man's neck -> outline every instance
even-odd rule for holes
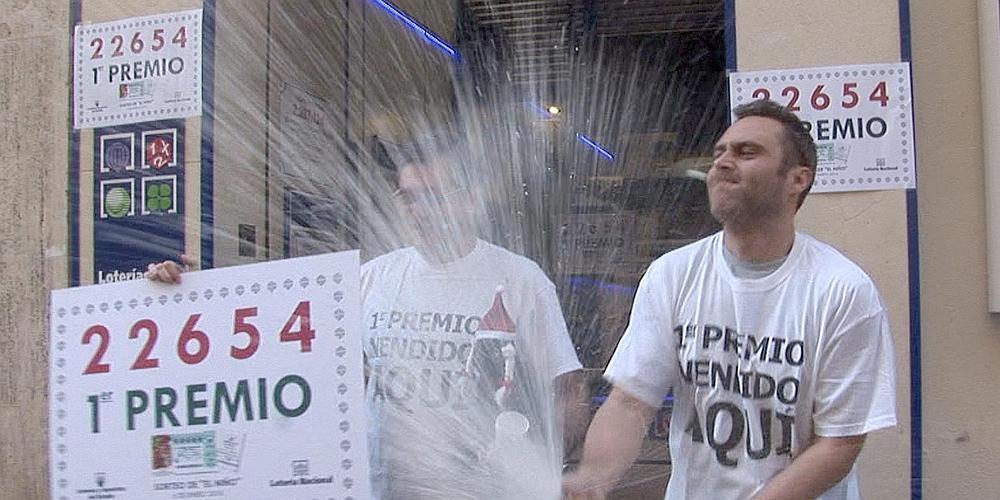
[[[795,237],[795,230],[792,218],[767,221],[758,221],[752,224],[724,224],[724,245],[732,254],[742,261],[754,263],[768,262],[784,257],[790,253]]]
[[[437,242],[431,245],[417,245],[416,248],[421,255],[430,263],[436,265],[445,265],[459,260],[470,254],[475,248],[479,238],[469,237],[456,241],[444,243],[444,246],[439,246],[442,242]]]

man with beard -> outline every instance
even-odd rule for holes
[[[673,391],[674,403],[669,436],[672,469],[665,499],[854,499],[859,497],[854,464],[868,432],[895,425],[895,367],[886,311],[870,277],[833,248],[795,230],[794,217],[813,182],[817,161],[815,144],[797,116],[772,101],[757,101],[736,108],[736,120],[716,143],[712,167],[707,177],[711,211],[723,226],[722,232],[668,253],[653,262],[639,284],[628,326],[604,375],[615,387],[589,427],[581,466],[563,480],[567,498],[603,498],[636,458],[651,418],[667,393]]]

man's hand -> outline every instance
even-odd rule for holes
[[[562,484],[563,492],[563,498],[566,500],[604,500],[609,492],[612,485],[595,480],[595,475],[581,469],[571,472],[564,476]]]
[[[583,457],[579,469],[565,476],[563,486],[565,498],[579,500],[603,500],[638,456],[648,427],[657,409],[650,405],[618,388],[614,388],[606,401],[598,411],[589,428],[584,445]]]
[[[181,276],[182,272],[192,269],[195,264],[195,260],[186,255],[182,254],[180,257],[181,264],[179,266],[176,262],[169,260],[157,263],[150,263],[143,277],[152,281],[157,281],[169,284],[179,284],[181,281]]]

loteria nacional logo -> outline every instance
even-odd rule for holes
[[[268,483],[269,487],[281,487],[332,484],[334,481],[334,474],[319,476],[311,474],[310,461],[306,459],[300,459],[291,461],[291,477],[278,479],[270,479]],[[346,490],[353,486],[353,481],[349,478],[344,478],[342,483]],[[350,467],[348,465],[345,470]]]

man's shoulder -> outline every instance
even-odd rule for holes
[[[862,267],[833,246],[807,235],[799,233],[799,237],[804,238],[803,258],[807,267],[801,275],[809,280],[811,285],[824,291],[819,296],[842,301],[843,303],[861,306],[865,309],[878,310],[883,307],[880,294],[874,281]]]
[[[721,237],[721,233],[715,233],[715,234],[699,239],[669,251],[665,253],[653,261],[648,268],[647,273],[662,273],[667,272],[673,269],[689,269],[697,263],[702,261],[711,254],[713,247]]]
[[[803,253],[807,263],[811,268],[814,279],[819,279],[849,286],[874,286],[874,282],[865,270],[838,249],[831,245],[805,233],[797,233],[797,237],[802,239],[803,245]]]
[[[545,277],[545,273],[535,261],[529,258],[511,251],[507,249],[484,240],[479,242],[481,250],[481,259],[489,263],[496,270],[500,272],[510,274],[510,279],[516,279],[520,277],[530,277],[534,278],[540,276]]]
[[[414,258],[416,250],[412,247],[405,247],[394,250],[371,259],[364,263],[361,267],[362,276],[364,275],[389,269],[399,264],[409,262]]]

